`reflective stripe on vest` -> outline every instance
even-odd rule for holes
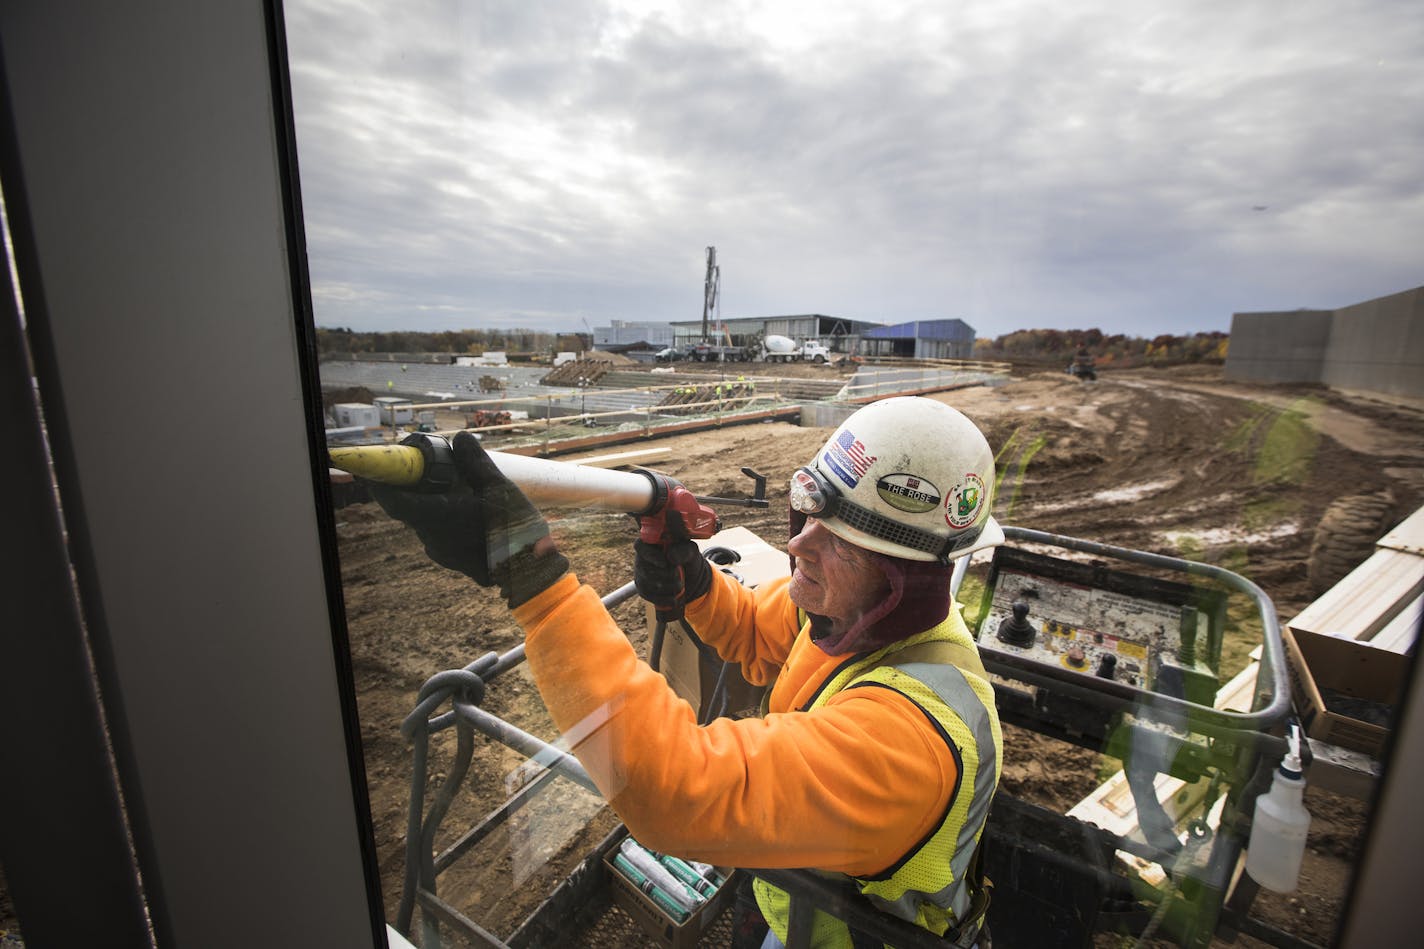
[[[874,877],[853,878],[860,889],[877,908],[942,936],[963,914],[971,898],[966,878],[1000,774],[1001,735],[992,688],[957,612],[938,626],[872,654],[839,670],[822,688],[805,710],[821,706],[833,695],[850,688],[877,687],[894,689],[915,704],[935,725],[959,765],[959,775],[946,812],[934,831],[887,869]],[[777,937],[786,942],[790,896],[758,879],[754,884],[758,902]],[[843,922],[817,910],[812,927],[812,947],[851,946],[850,932]]]

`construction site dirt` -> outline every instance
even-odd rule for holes
[[[979,424],[997,453],[1001,481],[994,510],[1002,523],[1218,564],[1253,580],[1272,599],[1284,623],[1317,595],[1308,568],[1315,529],[1330,506],[1346,497],[1372,496],[1379,502],[1362,533],[1375,539],[1424,502],[1424,406],[1318,387],[1253,387],[1224,381],[1220,366],[1107,371],[1090,383],[1061,372],[1016,372],[1005,384],[948,391],[931,396],[958,408]],[[395,922],[404,877],[412,751],[400,728],[430,676],[515,647],[521,635],[497,594],[429,561],[415,535],[369,502],[337,509],[336,529],[371,817],[387,919]],[[487,930],[506,938],[618,821],[592,795],[561,781],[439,876],[439,894]],[[752,484],[740,470],[747,466],[766,476],[769,508],[723,507],[724,526],[744,526],[778,549],[786,546],[788,477],[814,455],[831,431],[776,420],[646,441],[668,452],[649,464],[704,496],[745,497]],[[1309,788],[1305,800],[1314,818],[1299,889],[1289,896],[1261,892],[1254,911],[1269,923],[1316,945],[1330,944],[1368,821],[1368,802]],[[1002,789],[1062,813],[1091,792],[1115,764],[1099,754],[1008,727]],[[635,523],[627,514],[559,511],[550,518],[553,536],[581,579],[604,594],[631,580]],[[501,806],[520,780],[524,755],[479,737],[474,762],[443,823],[437,851]],[[549,740],[555,736],[531,677],[518,668],[493,683],[481,704],[499,718]],[[635,597],[613,614],[643,656],[649,647],[643,606]],[[453,729],[432,740],[429,763],[432,787],[439,785],[455,751]],[[1232,641],[1223,650],[1221,679],[1244,667],[1252,642]],[[569,934],[568,945],[643,945],[601,930]],[[1260,945],[1242,935],[1236,945]]]

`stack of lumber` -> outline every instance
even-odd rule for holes
[[[1288,624],[1292,628],[1327,634],[1362,642],[1397,653],[1407,653],[1412,651],[1424,605],[1424,508],[1421,508],[1379,540],[1373,554],[1344,578],[1307,607]]]

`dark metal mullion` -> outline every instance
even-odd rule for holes
[[[154,935],[135,849],[147,845],[139,821],[129,822],[141,809],[132,785],[126,808],[115,756],[128,760],[120,722],[106,719],[99,680],[114,688],[103,653],[89,637],[99,620],[80,603],[55,486],[72,486],[72,465],[65,466],[64,417],[48,330],[38,259],[10,99],[12,78],[0,52],[0,177],[30,331],[37,341],[33,368],[7,261],[0,289],[0,438],[9,472],[5,529],[0,546],[0,599],[20,608],[0,637],[0,747],[6,748],[7,778],[0,782],[0,813],[16,819],[0,821],[0,850],[6,854],[7,883],[24,936],[35,945],[153,946]],[[69,511],[69,538],[82,549],[85,535],[76,491],[60,490]],[[44,426],[46,414],[58,456],[53,474]],[[84,912],[74,912],[73,893],[84,893]],[[32,381],[36,376],[45,397],[43,413]],[[93,570],[74,563],[80,577],[93,578]]]
[[[336,685],[341,697],[341,714],[362,864],[372,936],[378,946],[385,938],[378,850],[370,817],[370,800],[357,709],[355,677],[352,663],[335,528],[335,512],[328,471],[316,338],[299,177],[295,125],[282,0],[264,0],[273,125],[282,198],[288,272],[298,348],[297,359],[306,417],[309,452],[334,658]]]

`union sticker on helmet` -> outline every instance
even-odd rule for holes
[[[982,479],[974,473],[967,474],[962,481],[952,489],[946,499],[945,514],[946,520],[949,525],[956,528],[963,528],[971,525],[975,520],[984,499],[984,487]]]
[[[908,473],[899,472],[886,475],[877,481],[876,486],[879,496],[890,506],[907,513],[925,513],[933,510],[942,502],[938,488],[928,480]]]

